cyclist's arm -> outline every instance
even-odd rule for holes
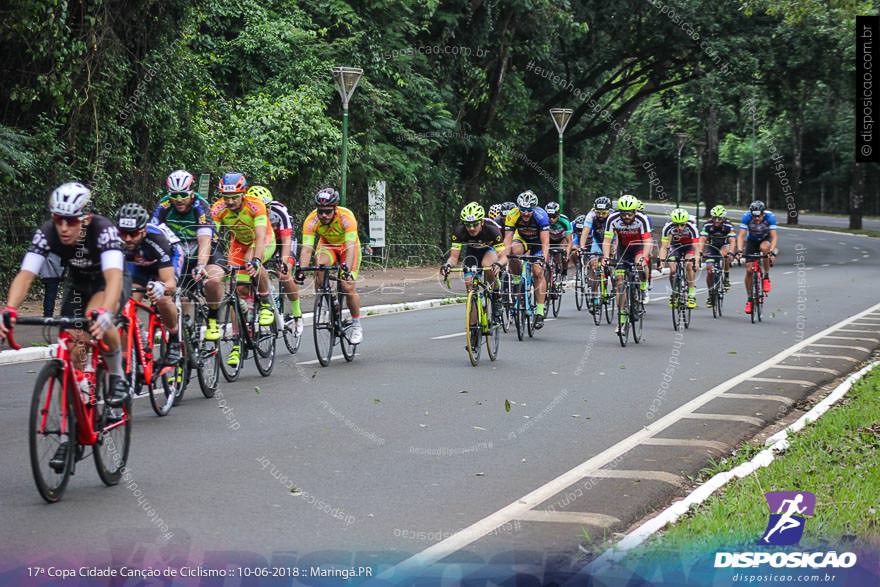
[[[592,239],[591,240],[592,224],[585,223],[580,236],[580,248],[585,250],[589,250],[591,245]]]
[[[744,243],[747,232],[747,228],[740,228],[739,232],[737,236],[736,245],[737,251],[744,251]]]
[[[506,228],[504,230],[504,245],[505,249],[509,249],[512,245],[514,231]]]
[[[209,235],[197,235],[198,249],[198,265],[204,266],[207,265],[210,258],[210,254],[212,243],[212,237]]]
[[[121,268],[108,267],[105,265],[103,269],[103,274],[105,282],[103,307],[112,315],[115,315],[119,308],[119,303],[123,285],[123,272]]]
[[[542,230],[540,233],[540,237],[542,252],[542,256],[544,257],[545,261],[549,260],[549,254],[550,238],[548,230]]]
[[[9,287],[7,305],[12,308],[17,308],[25,298],[37,274],[27,270],[23,269],[19,271]]]
[[[267,229],[266,225],[256,225],[255,223],[254,230],[255,237],[253,251],[254,252],[253,257],[262,261],[264,252],[265,250]]]
[[[158,276],[160,281],[164,284],[166,293],[173,294],[176,288],[176,278],[173,266],[169,266],[170,267],[163,267],[158,269]]]
[[[770,241],[770,247],[771,251],[775,251],[777,249],[778,241],[778,232],[775,228],[770,231],[771,238]]]
[[[460,248],[452,247],[450,253],[447,259],[446,263],[451,266],[456,266],[458,262],[460,255]]]
[[[669,237],[662,237],[660,247],[659,254],[659,258],[661,261],[666,259],[667,255],[667,251],[669,244]]]
[[[280,234],[280,241],[281,244],[280,249],[280,253],[282,262],[286,262],[291,257],[292,243],[292,237],[288,234]]]
[[[611,250],[612,242],[614,238],[614,231],[612,230],[606,229],[603,240],[602,247],[602,254],[604,258],[610,258],[610,254]]]

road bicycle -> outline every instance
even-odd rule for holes
[[[499,298],[502,305],[502,317],[501,324],[502,328],[505,333],[509,332],[510,326],[514,319],[513,314],[515,305],[514,298],[515,293],[511,275],[506,266],[500,272],[498,277],[499,281]]]
[[[476,367],[479,363],[483,339],[485,339],[487,352],[491,361],[496,361],[500,344],[501,322],[493,319],[493,305],[502,301],[493,294],[490,284],[486,282],[483,276],[484,270],[476,265],[471,267],[450,269],[450,273],[455,272],[462,272],[472,276],[466,299],[466,349],[471,364]],[[446,280],[447,289],[452,289],[447,273]],[[501,268],[498,263],[493,263],[493,267]]]
[[[108,368],[99,350],[104,344],[93,339],[83,340],[63,329],[58,335],[54,357],[45,363],[36,378],[29,412],[29,449],[31,470],[39,493],[46,502],[53,503],[61,499],[78,462],[87,457],[86,448],[91,447],[98,475],[106,486],[119,484],[129,455],[131,439],[131,397],[127,396],[120,408],[112,408],[105,403],[104,399],[110,388]],[[21,317],[16,320],[16,325],[34,325],[53,328],[88,330],[92,321],[76,318],[45,318]],[[11,349],[21,348],[15,341],[9,314],[4,314],[3,319],[9,331],[8,340]],[[85,367],[81,371],[75,364]]]
[[[616,297],[614,288],[615,282],[602,263],[600,254],[589,254],[585,264],[587,289],[585,296],[588,310],[592,316],[595,325],[601,324],[603,313],[607,324],[611,324],[612,320],[615,315]],[[597,266],[594,271],[591,262],[593,258],[598,258]]]
[[[723,314],[723,305],[726,289],[724,282],[723,264],[724,258],[722,255],[704,255],[704,259],[708,262],[709,278],[708,296],[711,307],[712,305],[713,318],[720,318]],[[729,253],[728,256],[733,256]]]
[[[167,351],[169,342],[169,335],[162,322],[157,308],[151,304],[129,298],[122,310],[122,327],[120,334],[122,341],[124,369],[130,398],[140,394],[142,386],[146,386],[152,408],[158,416],[165,416],[179,403],[188,382],[188,371],[178,365],[163,365],[160,361]],[[147,314],[147,324],[144,329],[137,314],[139,310]],[[146,293],[147,289],[134,287],[131,293]],[[183,356],[182,363],[188,362],[188,357]],[[178,304],[178,316],[181,310]],[[185,355],[184,347],[181,353]]]
[[[276,339],[281,320],[276,307],[272,305],[274,320],[268,325],[260,325],[256,277],[246,282],[237,282],[238,273],[246,270],[249,265],[230,265],[223,268],[228,275],[226,291],[218,307],[218,321],[221,331],[221,337],[219,343],[220,367],[225,379],[231,383],[238,378],[245,362],[252,352],[257,371],[264,377],[269,376],[274,368],[276,355]],[[229,364],[229,356],[236,348],[239,352],[238,363]],[[239,285],[246,285],[248,292],[245,298],[239,295],[238,289]]]
[[[770,255],[763,253],[744,255],[746,262],[752,264],[752,288],[751,295],[753,302],[750,316],[752,324],[762,321],[763,309],[764,301],[767,295],[763,287],[764,273],[762,260]]]
[[[298,353],[302,340],[302,336],[296,334],[295,320],[292,316],[292,302],[284,291],[280,280],[282,276],[286,276],[286,272],[282,269],[282,265],[287,268],[281,260],[273,260],[267,269],[269,276],[270,286],[274,303],[281,318],[281,327],[278,329],[288,351],[292,355]]]
[[[558,317],[559,312],[564,291],[564,279],[563,275],[565,267],[564,252],[559,249],[551,250],[548,266],[545,267],[545,275],[547,283],[547,304],[552,312],[554,317]]]
[[[640,276],[637,273],[634,263],[620,259],[616,264],[615,271],[615,277],[623,276],[623,283],[619,293],[619,299],[617,303],[618,317],[618,326],[617,333],[622,348],[627,345],[631,330],[633,341],[637,344],[641,342],[642,338],[644,311],[644,302]]]
[[[520,259],[522,266],[520,284],[514,284],[514,303],[513,314],[518,340],[522,341],[526,332],[530,338],[534,336],[536,311],[536,290],[531,269],[531,263],[536,263],[544,266],[544,256],[520,255],[509,255],[508,259]]]
[[[688,283],[686,274],[685,263],[695,264],[695,259],[691,258],[681,259],[673,256],[659,261],[664,262],[676,262],[676,270],[672,280],[671,309],[673,326],[676,331],[689,328],[691,317],[691,308],[688,307]]]
[[[587,290],[588,292],[587,275],[588,262],[583,261],[586,253],[578,248],[574,253],[575,261],[575,282],[573,291],[574,293],[576,309],[580,312],[585,305],[590,309],[590,301],[587,300]]]
[[[189,381],[191,377],[191,370],[195,367],[201,391],[205,398],[210,398],[214,396],[219,385],[221,360],[218,341],[204,340],[204,332],[207,326],[209,308],[203,292],[203,282],[199,280],[192,283],[185,291],[180,292],[182,309],[187,309],[187,305],[192,307],[192,316],[188,311],[180,313],[181,340],[184,347],[184,355],[187,359],[180,368],[186,371],[183,375],[185,380]],[[183,304],[184,295],[188,300],[189,304]]]
[[[341,266],[326,266],[320,265],[300,268],[302,272],[319,272],[320,283],[317,288],[315,297],[313,319],[313,334],[316,353],[319,363],[326,367],[331,361],[333,348],[338,343],[347,362],[354,361],[358,345],[351,342],[350,335],[352,320],[344,317],[344,310],[346,295],[341,288]],[[337,285],[335,291],[331,288],[330,280],[335,280]]]

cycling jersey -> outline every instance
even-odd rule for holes
[[[357,221],[352,211],[337,205],[333,219],[329,224],[325,225],[320,221],[317,215],[317,210],[313,210],[306,218],[303,225],[303,237],[302,242],[303,246],[314,246],[316,235],[318,239],[318,245],[324,244],[334,246],[340,246],[349,242],[355,242],[359,246],[359,242]]]
[[[237,211],[232,211],[227,205],[224,199],[220,199],[213,205],[211,210],[216,228],[223,226],[228,228],[236,241],[244,245],[253,245],[256,233],[255,229],[260,226],[267,227],[266,236],[266,245],[275,243],[274,231],[268,229],[269,222],[266,207],[261,200],[253,196],[245,195],[242,199],[241,208]]]
[[[611,239],[616,236],[618,240],[618,248],[625,248],[631,243],[642,242],[648,240],[651,236],[651,226],[650,221],[645,213],[636,212],[632,221],[628,224],[623,222],[620,211],[611,212],[605,224],[604,238]]]
[[[597,243],[601,245],[604,239],[605,233],[605,228],[608,217],[607,215],[604,221],[599,218],[595,210],[592,210],[584,217],[583,226],[589,228],[588,235],[593,243]]]
[[[760,221],[752,215],[751,211],[747,211],[742,218],[740,226],[741,229],[747,230],[747,239],[751,241],[762,241],[770,239],[771,231],[777,230],[777,222],[774,214],[769,211],[765,211]]]
[[[159,270],[168,267],[174,268],[177,277],[182,266],[182,253],[178,239],[167,226],[147,224],[146,235],[140,244],[134,250],[125,250],[125,256],[133,282],[143,285],[150,281],[158,279]]]
[[[165,224],[182,241],[186,244],[196,241],[199,236],[213,236],[214,226],[212,219],[211,207],[201,195],[195,193],[189,210],[184,213],[179,213],[174,206],[170,195],[164,196],[157,205],[150,220],[150,224]]]
[[[273,229],[277,238],[284,236],[291,236],[293,233],[293,223],[287,207],[279,201],[272,201],[268,207],[269,222]]]
[[[556,221],[550,224],[549,228],[550,244],[558,244],[562,242],[566,236],[571,235],[573,229],[571,223],[565,214],[560,214]]]
[[[102,271],[110,269],[123,269],[124,262],[123,245],[114,222],[105,217],[94,214],[87,226],[83,226],[84,232],[77,243],[73,245],[62,245],[53,221],[49,220],[36,230],[20,268],[38,275],[49,253],[55,253],[61,260],[62,264],[70,268],[69,281],[102,279]]]
[[[727,245],[728,239],[735,237],[735,231],[731,222],[725,219],[722,223],[717,225],[712,221],[706,222],[701,231],[701,236],[706,237],[708,243],[717,248]]]
[[[665,224],[661,233],[661,242],[670,244],[674,248],[686,245],[690,245],[699,240],[699,234],[695,222],[692,220],[684,224],[677,224],[670,221]]]
[[[451,250],[460,250],[464,247],[475,249],[484,249],[493,248],[497,253],[504,249],[503,236],[500,228],[493,222],[486,220],[477,236],[471,236],[462,223],[458,223],[453,229],[451,237]]]
[[[504,225],[506,231],[511,232],[516,231],[525,242],[534,244],[540,242],[540,232],[549,232],[550,226],[549,218],[545,210],[539,207],[534,207],[532,216],[527,221],[522,217],[519,208],[512,209],[505,219]]]

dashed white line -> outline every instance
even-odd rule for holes
[[[844,360],[849,361],[855,363],[859,361],[852,357],[840,355],[813,354],[807,353],[796,353],[792,355],[792,357],[815,358],[833,359],[840,360]],[[834,348],[840,348],[839,346]]]
[[[814,383],[809,381],[801,380],[767,378],[753,377],[748,379],[748,381],[762,382],[767,383],[776,383],[791,384],[800,385],[804,387],[808,387],[814,385]]]
[[[431,337],[431,340],[439,340],[452,338],[460,336],[464,336],[467,332],[457,332],[459,333],[455,333],[446,335]]]
[[[778,364],[770,368],[775,369],[782,369],[800,371],[825,372],[830,374],[837,375],[841,373],[836,370],[829,368],[821,367],[799,366],[794,366]]]
[[[644,440],[641,445],[664,446],[673,446],[696,447],[713,448],[721,451],[725,451],[730,447],[726,444],[718,441],[695,439],[678,439],[653,437]],[[722,394],[722,397],[732,394]]]
[[[758,418],[752,416],[731,414],[724,414],[704,413],[694,412],[692,413],[683,415],[681,419],[690,419],[697,420],[701,419],[705,420],[728,421],[736,421],[748,423],[757,426],[764,426],[764,421]],[[723,397],[724,393],[720,396]]]
[[[720,398],[729,398],[751,400],[757,400],[776,401],[790,405],[794,403],[792,399],[784,396],[768,394],[754,394],[732,393],[728,393],[721,394]]]
[[[615,524],[620,523],[619,519],[613,516],[597,513],[569,511],[559,511],[531,510],[522,514],[517,520],[524,521],[583,524],[605,528],[608,528]]]

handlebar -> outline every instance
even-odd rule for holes
[[[91,327],[92,319],[64,317],[30,317],[26,316],[17,318],[14,325],[12,322],[11,317],[8,312],[4,312],[2,318],[5,326],[8,330],[6,338],[11,349],[20,351],[21,347],[15,340],[14,335],[14,329],[15,325],[25,325],[42,326],[45,328],[57,327],[64,328],[72,328],[82,330],[87,330]],[[93,319],[97,316],[97,311],[94,310],[90,313]]]

